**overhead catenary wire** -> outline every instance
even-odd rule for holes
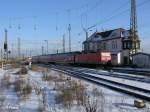
[[[35,17],[35,14],[34,16],[30,16],[18,17],[11,17],[11,23],[13,21],[20,20],[31,19]],[[90,9],[89,7],[88,12],[86,11],[82,13],[81,13],[80,17],[83,13],[89,13],[90,12],[98,6],[100,5],[102,0],[98,0],[95,4],[95,1],[94,4]],[[94,2],[92,1],[90,2],[77,7],[71,8],[69,9],[71,13],[73,11],[75,10],[79,10],[85,8],[87,4],[91,4]],[[120,9],[122,9],[122,6],[126,6],[127,5],[125,4],[129,2],[126,2],[125,3],[111,13],[118,11]],[[57,13],[62,13],[67,11],[68,9],[65,9],[60,12]],[[44,16],[49,16],[50,12],[49,12]],[[56,12],[51,12],[51,14],[56,14]],[[39,18],[38,14],[36,17]],[[10,21],[10,18],[9,19]]]
[[[97,6],[99,6],[101,3],[102,0],[97,0],[96,4],[95,2],[92,1],[86,3],[86,4],[81,5],[77,7],[74,7],[66,10],[66,9],[61,11],[62,14],[64,12],[68,10],[71,12],[75,10],[79,10],[83,8],[86,8],[87,7],[87,4],[89,6],[89,4],[91,5],[91,4],[93,4],[92,7],[89,8],[85,11],[88,12],[88,13],[91,12],[92,10],[95,9]],[[25,19],[32,19],[35,18],[35,16],[13,17],[11,18],[11,21],[17,20],[17,21],[25,20]],[[21,24],[19,22],[18,29],[21,29]],[[34,30],[36,30],[36,25],[34,25]],[[49,16],[49,13],[47,14]],[[57,30],[58,28],[56,27]],[[53,11],[52,13],[54,13]],[[38,18],[38,16],[36,16]],[[94,3],[94,4],[93,3]],[[56,13],[56,12],[55,12]],[[59,13],[60,13],[60,12]]]
[[[118,17],[124,14],[130,10],[128,9],[126,9],[122,11],[123,7],[123,5],[124,7],[127,2],[124,3],[124,4],[120,6],[112,12],[115,12],[110,14],[112,15],[105,18],[101,21],[99,21],[92,25],[93,27],[99,25],[104,24],[110,21],[111,21],[117,17]],[[17,19],[18,21],[21,20],[19,21],[26,19],[30,19],[30,17],[33,19],[32,15],[31,17],[30,15],[29,18],[24,17],[26,18],[21,17],[23,18],[19,18]],[[145,4],[149,1],[150,0],[146,0],[144,1],[148,1],[146,3],[143,1],[144,2],[140,3],[141,5],[138,4],[137,7],[141,7],[140,6]],[[90,13],[92,10],[91,6],[88,10]],[[57,21],[56,24],[57,22],[56,26],[56,30],[58,28],[57,24],[58,25]],[[20,26],[22,29],[22,24],[20,23],[21,24],[17,26]],[[72,10],[71,8],[70,11],[71,12],[74,10],[76,10],[74,9]],[[84,9],[86,6],[87,5],[84,5]],[[93,7],[94,9],[94,4]],[[12,19],[11,22],[12,24]]]
[[[33,19],[34,17],[38,18],[46,16],[44,17],[49,16],[51,15],[49,14],[53,15],[51,14],[56,15],[56,12],[54,11],[55,12],[51,11],[53,12],[48,12],[44,15],[45,14],[38,16],[40,15],[23,16],[17,17],[9,17],[8,20],[9,22],[9,20],[14,21],[22,20]],[[93,2],[93,0],[90,0],[91,2],[86,3],[76,7],[68,8],[64,9],[60,11],[57,11],[58,14],[61,14],[62,12],[62,14],[68,11],[69,9],[70,11],[71,12],[77,10],[79,10],[85,7],[86,7],[87,4],[92,4]],[[10,20],[10,18],[11,18],[11,19]]]
[[[15,17],[11,17],[11,20],[9,16],[9,26],[8,27],[12,28],[11,24],[10,23],[10,19],[12,24],[14,21],[19,21],[19,23],[17,29],[21,29],[22,28],[20,20],[21,21],[29,19],[34,19],[35,17],[38,18],[45,16],[51,16],[48,14],[52,14],[50,15],[55,14],[56,16],[56,12],[49,12],[46,14],[41,16],[40,14],[40,16],[36,15],[29,16]],[[62,10],[60,11],[62,12],[58,11],[57,10],[57,14],[64,13],[64,12],[68,12],[68,9],[71,14],[72,11],[76,11],[84,8],[88,5],[86,4],[91,4],[95,3],[91,0],[90,1],[89,3],[89,1],[86,3],[76,7],[69,8]],[[36,30],[37,30],[36,26],[35,24],[33,29]],[[58,26],[56,24],[56,30],[58,30]]]
[[[99,6],[102,5],[103,0],[97,0],[97,1],[93,3],[95,4],[90,7],[89,8],[89,4],[86,4],[86,9],[87,7],[86,11],[82,12],[81,15],[86,14],[91,12]]]
[[[36,16],[33,17],[34,24],[33,28],[35,32],[37,29],[36,20]]]
[[[9,17],[9,29],[11,29],[12,28],[11,19]]]
[[[96,6],[95,8],[93,5],[93,7],[87,10],[83,13],[81,13],[80,18],[81,18],[80,22],[81,20],[81,25],[82,29],[88,29],[86,28],[90,29],[94,27],[96,27],[96,32],[97,30],[97,25],[99,24],[92,24],[94,25],[84,27],[83,24],[83,20],[82,20],[84,15],[85,15],[93,10],[99,6],[102,5],[102,1],[104,0],[100,0],[96,2],[99,2],[95,4]],[[124,2],[124,3],[120,5],[122,6],[120,6],[116,9],[114,11],[113,10],[111,14],[116,12],[119,11],[121,11],[119,10],[123,8],[122,7],[126,6],[124,5],[130,3],[128,2],[130,1],[126,2]],[[78,35],[82,35],[81,34],[83,31],[84,30],[80,31],[80,33],[78,33]]]
[[[130,8],[126,9],[118,13],[107,18],[100,22],[98,22],[92,26],[96,26],[97,25],[106,23],[114,19],[114,18],[122,15],[125,14],[125,13],[130,11]],[[148,2],[150,2],[150,0],[146,0],[142,2],[137,5],[137,8],[142,6]],[[120,6],[120,8],[121,8],[121,7]]]
[[[56,31],[58,31],[58,12],[56,12]]]
[[[107,17],[101,21],[98,22],[90,26],[93,27],[97,27],[95,26],[100,25],[111,21],[117,17],[122,15],[125,14],[125,13],[130,11],[130,8],[124,10],[118,13],[115,12],[117,12],[121,10],[122,9],[124,9],[121,7],[127,6],[124,4],[127,4],[131,1],[128,1],[124,3],[123,4],[113,11],[112,11],[112,15]],[[146,0],[142,2],[137,5],[137,8],[142,6],[149,2],[150,2],[150,0]],[[80,34],[84,31],[80,31],[82,32],[78,33],[78,35],[82,35]],[[114,15],[113,13],[117,13],[115,14]]]

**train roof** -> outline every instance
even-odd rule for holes
[[[81,54],[81,52],[77,51],[75,52],[71,52],[61,53],[53,54],[41,55],[37,55],[40,56],[48,56],[61,55],[72,55],[77,54]],[[32,56],[35,57],[37,56]]]

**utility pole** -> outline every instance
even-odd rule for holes
[[[46,48],[46,54],[48,54],[48,50],[49,52],[48,47],[48,40],[43,40],[46,42],[46,46],[47,50]]]
[[[7,32],[8,32],[6,28],[5,30],[5,35],[4,48],[4,59],[8,60],[8,49],[7,36]]]
[[[12,58],[14,58],[14,44],[12,44],[11,53]]]
[[[28,57],[28,49],[25,50],[26,54],[26,57]]]
[[[20,49],[21,50],[20,44],[21,46],[20,39],[19,37],[18,40],[18,57],[20,60],[21,53]]]
[[[63,36],[63,45],[62,43],[63,47],[63,53],[65,53],[65,33]]]
[[[1,49],[1,61],[3,61],[3,49]]]
[[[82,24],[81,23],[84,33],[85,31],[86,37],[86,42],[88,39],[88,32],[93,30],[91,29],[97,26],[95,25],[91,26],[87,28],[84,28]],[[85,49],[83,44],[82,49],[83,50],[84,49],[86,51],[90,50],[89,49],[89,45],[86,43],[85,47],[86,45]],[[96,30],[95,34],[97,32]]]
[[[32,55],[32,49],[30,49],[30,58]]]
[[[69,37],[69,52],[71,52],[71,27],[70,23],[68,27]]]
[[[3,49],[1,49],[1,67],[3,71]]]
[[[44,55],[44,47],[42,45],[41,49],[42,51],[42,55]]]
[[[91,26],[87,28],[82,27],[84,32],[85,32],[86,36],[86,41],[88,38],[88,31],[93,31],[89,29],[91,29],[95,27],[96,27],[96,25],[92,25],[94,26]],[[97,32],[97,31],[96,30],[96,32]]]
[[[86,41],[88,38],[88,29],[83,28],[84,31],[86,35]]]

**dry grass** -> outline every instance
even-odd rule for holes
[[[56,90],[58,94],[55,97],[56,103],[59,104],[60,104],[66,108],[70,109],[73,105],[75,105],[82,106],[85,111],[86,112],[104,112],[105,103],[105,99],[104,94],[103,92],[96,88],[93,88],[90,94],[90,96],[87,92],[86,85],[84,85],[81,81],[77,81],[73,80],[69,77],[64,76],[63,74],[60,74],[58,75],[60,79],[65,78],[65,81],[63,82],[57,82],[55,86]]]
[[[23,75],[28,73],[28,71],[26,67],[24,66],[22,66],[19,72],[20,75]]]
[[[65,84],[58,84],[56,88],[60,91],[59,94],[56,95],[56,99],[55,99],[58,104],[61,104],[65,107],[70,108],[74,101],[76,101],[78,105],[83,105],[85,98],[86,90],[83,84],[79,83],[78,83],[74,81],[68,80],[70,81],[66,80]]]
[[[30,84],[26,84],[23,88],[23,92],[22,92],[24,96],[29,95],[32,93],[32,86]]]
[[[14,59],[13,60],[9,60],[4,62],[3,60],[3,65],[10,64],[11,64],[12,68],[19,68],[20,66],[20,61],[18,61]],[[2,64],[2,61],[0,61],[0,68]]]
[[[14,84],[15,86],[15,91],[20,94],[23,88],[22,85],[23,87],[24,81],[23,80],[17,79]]]
[[[20,70],[15,74],[22,75],[26,75],[28,73],[28,69],[24,66],[21,66]]]
[[[57,79],[57,77],[50,74],[51,73],[46,72],[42,72],[42,80],[45,81],[53,81]]]
[[[67,90],[63,90],[62,93],[57,95],[55,99],[58,104],[60,104],[60,103],[65,107],[70,107],[72,105],[74,98],[73,100],[73,95],[71,90],[69,89],[65,89]]]
[[[31,69],[32,71],[41,72],[48,72],[49,71],[48,68],[41,67],[36,65],[32,65]]]
[[[18,96],[22,99],[23,99],[29,96],[32,92],[32,85],[30,83],[26,83],[25,81],[21,79],[17,79],[14,84],[15,86],[15,91],[16,91]]]
[[[11,79],[10,75],[6,74],[4,74],[4,76],[1,80],[1,85],[4,89],[5,87],[10,88],[8,87],[12,84],[10,80]]]
[[[55,82],[53,83],[62,82],[66,82],[64,81],[69,80],[67,79],[62,75],[64,74],[55,75],[52,73],[51,73],[50,69],[47,73],[47,71],[43,71],[42,74],[42,80],[44,81]]]
[[[20,66],[20,64],[18,63],[12,63],[12,68],[19,68]]]

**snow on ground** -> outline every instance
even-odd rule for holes
[[[113,72],[112,70],[111,74],[117,75],[121,75],[130,76],[144,78],[150,78],[149,76],[144,76],[132,74],[126,73]],[[106,75],[111,73],[105,70],[99,69],[89,69],[89,68],[87,69],[89,70],[101,73],[102,74],[106,74]],[[86,70],[87,70],[86,68],[78,68],[79,71],[79,69],[84,72]]]
[[[122,111],[124,110],[126,112],[126,111],[129,112],[135,112],[133,111],[140,112],[146,112],[147,109],[138,109],[135,107],[134,106],[134,100],[136,99],[127,95],[116,92],[106,88],[95,85],[88,82],[83,81],[84,84],[88,85],[88,88],[87,88],[89,92],[94,88],[98,88],[99,91],[100,89],[103,93],[105,97],[106,110],[103,112],[120,112],[122,109]],[[149,108],[150,106],[150,104],[147,104],[147,108]],[[78,80],[77,78],[76,80]]]
[[[38,96],[34,93],[32,93],[32,94],[29,99],[28,99],[24,101],[20,102],[20,106],[21,108],[20,107],[21,112],[37,112],[38,111],[39,101],[39,96]]]
[[[4,91],[3,95],[7,96],[6,97],[4,104],[5,104],[5,108],[4,106],[5,109],[10,111],[12,109],[13,110],[19,110],[20,106],[19,107],[19,102],[16,92],[15,93],[14,88],[12,85],[10,88]],[[15,109],[13,109],[13,108],[14,108]]]
[[[4,72],[1,68],[0,71],[0,78],[2,78],[5,72],[5,70]]]
[[[60,104],[56,104],[55,97],[58,93],[58,90],[56,90],[55,85],[56,85],[55,82],[47,81],[43,81],[42,78],[43,72],[33,71],[30,70],[26,78],[30,82],[39,89],[43,90],[43,93],[39,95],[36,94],[36,90],[33,90],[31,95],[25,100],[20,100],[16,93],[14,89],[14,86],[11,86],[3,91],[3,96],[5,96],[5,107],[12,106],[10,107],[14,107],[17,109],[17,107],[20,112],[38,112],[43,101],[43,96],[41,95],[45,94],[44,97],[46,100],[46,108],[51,112],[85,112],[85,110],[83,106],[79,106],[75,104],[73,104],[71,108],[65,108],[61,105]],[[116,92],[100,86],[92,84],[89,82],[84,81],[76,78],[71,78],[72,82],[73,81],[81,82],[84,86],[85,85],[87,93],[91,97],[90,101],[92,101],[94,99],[92,95],[92,90],[96,89],[95,88],[102,93],[103,97],[96,97],[97,100],[98,98],[98,107],[102,107],[103,105],[104,111],[105,112],[148,112],[146,108],[150,108],[150,104],[146,103],[147,107],[143,109],[138,109],[135,107],[134,106],[134,98],[127,95]],[[11,75],[11,78],[13,78],[17,76],[13,74],[18,71],[18,69],[4,70],[0,69],[0,78],[1,80],[5,73]],[[47,73],[57,77],[61,74],[55,71],[51,70]],[[120,79],[111,78],[111,80],[119,81],[123,81]],[[132,85],[132,82],[129,82],[125,80],[124,82],[127,83],[131,83]],[[69,76],[63,75],[65,78],[65,79]],[[62,86],[63,82],[59,82]],[[136,82],[133,83],[136,87]],[[109,78],[107,77],[102,77],[105,78]],[[149,85],[145,85],[143,86],[147,86]],[[103,98],[103,102],[102,104],[102,100]],[[17,112],[17,110],[15,110],[15,112]],[[140,84],[143,85],[143,83]]]
[[[117,67],[119,68],[115,68],[113,69],[123,70],[121,69],[126,70],[134,70],[141,71],[145,71],[150,72],[150,68],[131,68],[127,67],[125,68]]]
[[[130,85],[141,88],[150,90],[150,84],[149,83],[141,82],[135,80],[131,80],[125,79],[114,77],[102,75],[98,75],[91,73],[89,73],[85,71],[83,72],[86,73],[86,74],[98,77],[111,80],[117,82],[123,83],[129,85]],[[114,72],[110,72],[102,70],[98,70],[99,73],[109,75],[110,74],[121,75],[138,77],[150,78],[146,76],[142,76],[138,75],[138,76],[137,75],[122,73]],[[82,68],[81,71],[86,69],[84,68]],[[92,68],[91,70],[93,70]]]
[[[120,108],[119,109],[121,108],[126,110],[139,112],[142,111],[140,112],[145,112],[145,110],[138,110],[138,109],[134,107],[134,98],[131,97],[127,95],[115,92],[106,88],[101,87],[84,81],[81,82],[86,83],[84,84],[88,85],[88,90],[90,91],[94,88],[98,88],[98,89],[103,91],[105,95],[106,102],[108,103],[105,103],[109,105],[107,106],[112,108],[110,109],[114,108],[115,109],[110,111],[113,112],[113,111],[116,112],[116,107]],[[108,72],[104,71],[102,72],[106,73]],[[141,83],[141,85],[139,84],[141,87],[142,85]],[[148,107],[149,109],[149,105],[148,103]],[[78,80],[77,78],[76,80]],[[146,86],[148,86],[147,84]]]
[[[135,80],[134,82],[134,80],[130,80],[124,79],[113,77],[108,76],[98,75],[90,73],[87,73],[87,74],[98,77],[105,79],[108,79],[112,81],[117,82],[123,83],[129,85],[130,85],[141,88],[145,89],[150,90],[150,84],[148,83],[140,82]]]
[[[38,102],[38,96],[35,95],[34,92],[32,93],[31,98],[25,101],[20,101],[19,97],[18,97],[13,85],[12,84],[9,88],[5,88],[1,94],[0,98],[1,97],[5,97],[4,103],[1,109],[0,108],[0,112],[2,111],[15,112],[37,112]],[[3,79],[1,78],[5,76],[3,75],[9,75],[11,76],[11,80],[14,80],[16,76],[16,75],[13,74],[17,72],[18,72],[19,69],[14,69],[4,70],[0,69],[0,79]]]

